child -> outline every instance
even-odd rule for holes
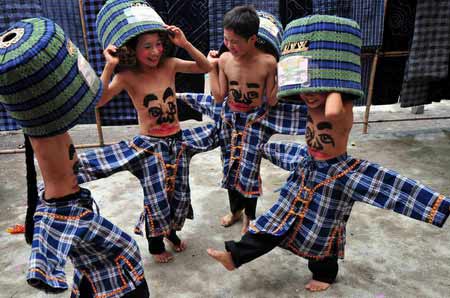
[[[219,137],[222,151],[223,169],[224,176],[221,187],[228,189],[228,193],[231,213],[221,218],[221,224],[227,227],[239,220],[244,209],[244,216],[241,234],[247,232],[249,220],[255,219],[257,199],[261,194],[261,181],[259,173],[261,155],[257,150],[259,145],[268,141],[271,136],[276,133],[303,134],[305,125],[304,118],[305,110],[303,106],[295,105],[280,104],[276,106],[276,66],[279,55],[282,32],[281,24],[270,14],[263,12],[257,12],[250,6],[238,6],[227,12],[224,18],[224,43],[229,51],[222,54],[217,58],[217,51],[211,51],[208,57],[213,65],[213,69],[210,73],[211,89],[215,103],[211,102],[210,97],[202,97],[198,95],[179,95],[195,109],[207,114],[215,120],[220,130]],[[223,97],[228,94],[228,97],[222,108]]]
[[[0,37],[0,66],[1,88],[0,100],[13,118],[21,124],[26,138],[26,150],[28,194],[28,206],[25,229],[27,242],[32,245],[27,276],[27,282],[35,288],[52,293],[60,293],[68,288],[63,267],[69,257],[74,265],[74,282],[71,297],[123,297],[134,298],[149,297],[149,292],[137,243],[127,234],[101,216],[93,208],[94,201],[90,194],[89,190],[79,187],[76,178],[78,163],[75,147],[67,130],[74,126],[79,118],[100,95],[102,90],[101,83],[88,63],[58,25],[45,18],[36,18],[21,21],[15,24]],[[42,188],[38,199],[33,154],[33,148],[43,177],[45,192]]]
[[[265,157],[275,164],[292,172],[281,190],[279,199],[271,208],[250,225],[249,231],[238,242],[230,241],[225,242],[226,252],[208,249],[208,254],[224,265],[226,269],[232,270],[262,255],[279,246],[308,259],[308,266],[314,275],[305,288],[311,291],[325,290],[334,282],[338,272],[337,258],[344,258],[345,232],[346,224],[355,201],[364,202],[382,208],[390,209],[401,214],[441,227],[449,216],[450,199],[413,180],[401,176],[397,173],[367,161],[353,158],[346,154],[347,141],[353,122],[352,99],[363,96],[360,84],[360,49],[361,43],[359,27],[354,21],[337,17],[316,15],[292,21],[287,27],[282,46],[282,56],[279,68],[279,98],[295,97],[304,101],[308,108],[308,119],[305,137],[307,145],[267,143],[262,148]]]
[[[99,13],[97,20],[97,29],[99,37],[105,49],[106,64],[101,77],[105,90],[97,106],[103,106],[122,90],[127,91],[137,112],[140,130],[140,135],[135,137],[131,143],[123,142],[96,150],[92,150],[79,155],[81,169],[78,177],[80,183],[106,177],[123,170],[129,171],[140,180],[144,193],[144,209],[135,232],[141,234],[140,226],[144,223],[150,251],[156,262],[165,263],[173,258],[172,254],[165,250],[163,239],[165,235],[175,251],[180,252],[186,249],[186,242],[179,239],[175,231],[181,230],[190,210],[190,197],[188,165],[191,158],[196,153],[212,149],[214,145],[214,139],[206,139],[205,136],[214,135],[212,125],[181,131],[178,119],[175,92],[175,76],[176,72],[195,73],[205,73],[211,69],[207,58],[188,42],[179,27],[165,25],[155,11],[144,1],[107,1]],[[110,82],[114,69],[120,62],[116,54],[122,45],[126,45],[128,52],[135,52],[136,64],[116,74]],[[193,57],[195,61],[187,61],[165,56],[169,42],[184,49]],[[120,26],[124,26],[118,33],[113,31]],[[124,17],[130,24],[123,24]]]

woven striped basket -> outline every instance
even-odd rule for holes
[[[258,39],[255,46],[275,56],[278,62],[278,58],[279,60],[281,50],[280,50],[283,33],[282,23],[274,16],[267,12],[261,11],[257,11],[259,17],[260,23],[258,33]]]
[[[157,32],[159,31],[166,32],[163,21],[154,9],[144,0],[108,0],[99,12],[96,21],[97,34],[103,49],[106,49],[109,44],[115,45],[117,48],[123,46],[134,37],[146,32]]]
[[[361,34],[358,24],[353,20],[327,15],[314,15],[292,21],[286,26],[281,47],[282,52],[278,66],[278,91],[277,95],[279,99],[299,99],[298,93],[337,92],[345,94],[354,99],[361,99],[364,95],[361,85]]]
[[[255,46],[263,51],[272,55],[278,60],[280,56],[280,47],[282,39],[283,34],[283,30],[281,22],[277,18],[271,14],[267,12],[261,11],[257,11],[259,18],[260,23],[258,31],[258,38],[256,42]],[[224,52],[228,51],[228,49],[222,42],[222,44],[219,50],[219,55]]]
[[[32,18],[17,22],[4,32],[0,34],[0,101],[9,113],[22,127],[25,134],[35,137],[46,137],[63,133],[75,125],[82,114],[100,97],[102,89],[101,82],[93,70],[74,44],[68,39],[60,27],[49,19],[41,18]]]

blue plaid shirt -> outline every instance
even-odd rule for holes
[[[248,113],[242,113],[232,112],[226,102],[219,104],[215,103],[212,96],[203,94],[181,93],[176,96],[185,101],[194,109],[210,117],[215,121],[218,131],[222,156],[223,170],[222,188],[235,189],[245,196],[251,198],[258,198],[262,193],[260,170],[261,154],[258,148],[269,140],[271,136],[277,133],[284,134],[304,134],[306,123],[307,106],[279,103],[274,107],[263,106]]]
[[[181,230],[188,215],[190,208],[189,163],[192,157],[198,153],[214,149],[218,143],[214,126],[210,124],[205,126],[182,130],[182,135],[178,138],[160,138],[138,135],[130,142],[123,142],[78,154],[81,167],[78,176],[78,182],[82,183],[106,177],[121,171],[129,171],[140,181],[144,194],[144,210],[135,229],[136,234],[142,234],[141,227],[145,222],[150,238],[162,235],[168,235],[171,229]]]
[[[413,180],[402,176],[395,172],[364,160],[358,160],[346,155],[340,156],[331,160],[321,161],[314,160],[309,154],[306,147],[298,144],[276,143],[267,143],[261,149],[265,157],[276,165],[291,172],[281,191],[279,198],[270,209],[250,224],[250,233],[266,233],[278,236],[286,235],[280,246],[287,249],[301,256],[309,258],[322,258],[328,256],[337,256],[343,259],[346,234],[346,224],[355,201],[367,203],[380,208],[388,209],[415,219],[427,222],[440,227],[444,224],[450,212],[450,199]]]
[[[83,276],[87,279],[97,297],[121,297],[133,290],[144,280],[144,272],[137,243],[127,234],[97,213],[93,212],[93,202],[89,190],[81,188],[80,192],[67,197],[49,202],[42,199],[43,192],[34,216],[35,224],[27,280],[30,285],[45,291],[56,293],[64,291],[68,288],[64,270],[67,258],[71,258],[75,271],[72,298],[79,297],[79,287]]]

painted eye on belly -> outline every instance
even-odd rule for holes
[[[148,110],[149,114],[153,117],[157,117],[161,116],[162,112],[161,108],[155,107],[153,107]]]
[[[323,144],[332,144],[334,148],[335,144],[334,140],[330,135],[326,134],[319,134],[319,136],[318,136],[320,140]]]

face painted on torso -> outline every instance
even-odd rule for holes
[[[305,135],[306,142],[310,150],[311,154],[319,159],[328,158],[327,154],[326,152],[335,147],[335,142],[332,134],[328,132],[333,131],[333,126],[331,122],[323,121],[320,122],[315,125],[310,115],[307,115],[307,125]]]
[[[171,87],[167,87],[162,95],[161,99],[155,94],[151,93],[145,96],[143,100],[143,105],[148,111],[149,122],[148,135],[155,136],[168,136],[177,133],[180,129],[177,114],[176,97]]]
[[[245,86],[240,86],[239,82],[235,81],[229,81],[229,104],[232,110],[241,111],[248,111],[261,104],[260,95],[260,85],[257,83],[247,83],[243,85]]]
[[[333,158],[345,153],[347,145],[349,133],[352,125],[353,118],[351,110],[351,106],[347,107],[350,111],[347,116],[339,120],[333,121],[330,120],[325,117],[325,106],[327,94],[321,93],[315,94],[302,94],[300,98],[304,101],[308,108],[307,124],[306,126],[305,139],[310,153],[316,160],[324,160]]]

